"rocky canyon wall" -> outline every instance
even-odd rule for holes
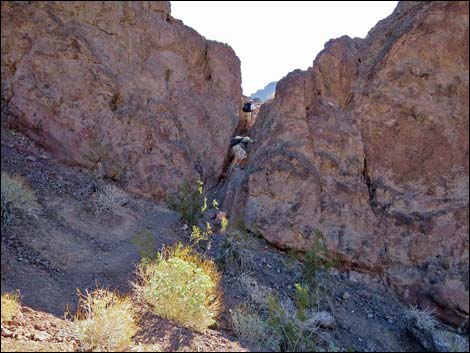
[[[250,135],[258,142],[251,153],[244,180],[231,198],[232,218],[241,218],[248,227],[259,232],[270,242],[281,248],[310,249],[316,235],[321,234],[331,254],[341,257],[351,267],[377,274],[405,300],[438,308],[442,317],[457,325],[468,317],[469,307],[468,293],[469,169],[469,27],[468,2],[404,2],[399,4],[393,14],[376,25],[365,39],[342,37],[328,42],[307,71],[294,70],[278,83],[274,100],[264,105]]]
[[[162,200],[168,191],[174,189],[185,179],[199,176],[209,185],[214,183],[222,168],[231,135],[237,126],[241,92],[240,62],[232,49],[226,45],[205,39],[195,31],[170,15],[170,2],[114,2],[60,1],[56,2],[1,2],[1,73],[2,113],[8,112],[11,124],[51,151],[57,158],[66,163],[91,169],[99,174],[120,181],[129,191]]]

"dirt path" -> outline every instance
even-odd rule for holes
[[[2,169],[11,175],[20,174],[29,183],[36,194],[42,207],[38,218],[29,219],[2,233],[2,291],[20,290],[23,303],[37,309],[62,317],[67,306],[74,313],[77,301],[76,288],[82,290],[95,288],[97,284],[127,292],[135,266],[140,260],[138,249],[133,242],[137,233],[146,228],[154,235],[156,248],[182,240],[178,227],[179,215],[153,203],[127,195],[129,201],[122,209],[122,215],[96,215],[87,208],[91,192],[83,194],[95,181],[89,175],[74,169],[65,167],[51,160],[48,155],[24,139],[7,131],[2,131]]]

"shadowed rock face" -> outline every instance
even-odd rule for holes
[[[281,248],[309,249],[316,235],[321,233],[330,251],[341,257],[351,266],[377,273],[407,301],[439,306],[442,317],[457,325],[468,316],[468,253],[469,63],[469,29],[468,2],[408,2],[400,3],[392,15],[377,24],[364,39],[344,37],[329,41],[308,71],[293,71],[277,84],[275,100],[264,104],[250,136],[258,142],[250,155],[245,178],[233,199],[232,218],[241,217],[249,228],[258,231],[270,242]]]
[[[240,61],[231,48],[219,43],[206,40],[196,32],[170,16],[170,2],[2,2],[2,50],[1,67],[2,89],[2,110],[9,109],[12,124],[52,152],[63,162],[92,169],[105,176],[121,181],[129,191],[160,199],[184,179],[199,175],[209,185],[215,182],[222,168],[231,135],[237,125],[241,91]]]

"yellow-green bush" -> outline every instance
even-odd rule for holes
[[[203,230],[197,226],[193,225],[192,227],[191,240],[195,245],[201,241],[207,241],[213,234],[212,228],[209,222],[206,222],[206,230]]]
[[[181,324],[201,331],[213,324],[221,309],[219,286],[220,276],[215,265],[212,261],[206,260],[193,253],[191,249],[180,244],[172,248],[165,248],[157,259],[151,262],[145,262],[140,264],[137,269],[138,279],[134,286],[137,295],[152,307],[157,314],[165,318],[175,320]]]
[[[87,351],[127,351],[132,345],[131,339],[137,331],[137,326],[135,322],[135,314],[130,299],[125,297],[121,297],[116,294],[103,289],[98,289],[91,293],[87,291],[84,295],[80,293],[79,306],[74,322],[75,333],[80,342],[81,349]]]
[[[1,176],[1,228],[3,229],[12,224],[15,218],[18,217],[30,216],[35,215],[38,209],[38,206],[35,194],[26,184],[21,176],[16,176],[12,177],[2,171]]]
[[[20,306],[19,295],[18,293],[3,293],[1,296],[1,323],[6,322],[11,320],[14,316],[18,310]]]

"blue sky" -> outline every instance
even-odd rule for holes
[[[397,5],[397,1],[373,1],[343,2],[317,1],[313,2],[297,1],[171,1],[172,15],[194,29],[207,38],[229,44],[235,51],[241,61],[243,94],[249,95],[271,82],[280,79],[295,69],[307,69],[328,40],[345,35],[364,38],[369,30],[380,20],[391,14]]]

